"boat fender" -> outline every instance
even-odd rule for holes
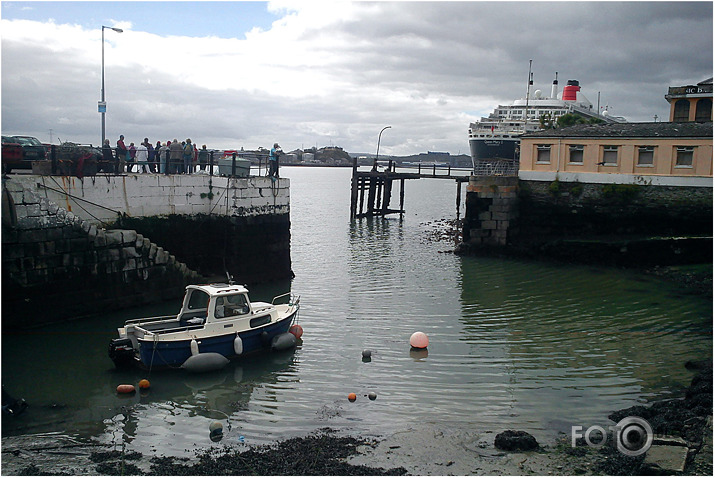
[[[218,370],[226,366],[229,362],[229,360],[221,354],[213,352],[199,353],[190,357],[182,364],[181,368],[193,373],[200,373]]]
[[[197,341],[194,339],[192,339],[190,343],[190,348],[192,356],[198,355],[199,354],[199,350]]]
[[[118,388],[116,389],[118,394],[130,394],[135,392],[135,388],[134,385],[128,384],[122,384],[116,387]]]
[[[242,339],[237,334],[233,344],[234,351],[237,355],[241,355],[243,352],[243,348]]]
[[[264,330],[260,335],[260,339],[263,345],[266,346],[270,344],[271,340],[269,334]]]
[[[291,332],[287,332],[278,335],[273,338],[271,344],[271,349],[275,351],[280,351],[289,349],[295,346],[297,342],[296,338]]]
[[[302,327],[298,324],[295,324],[290,327],[289,332],[294,335],[297,339],[300,339],[303,333],[303,331]]]

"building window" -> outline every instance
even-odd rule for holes
[[[618,163],[618,146],[603,146],[603,154],[601,164],[603,165],[616,166]]]
[[[546,163],[546,164],[550,163],[551,149],[551,145],[547,144],[537,145],[537,155],[536,162],[539,163]]]
[[[694,147],[682,146],[676,148],[676,162],[675,166],[685,168],[692,168],[693,164],[693,159]]]
[[[638,153],[637,166],[654,166],[654,154],[655,146],[639,146],[638,149]]]
[[[583,164],[583,160],[584,146],[582,145],[569,145],[569,163]]]
[[[685,122],[689,121],[690,104],[689,100],[681,99],[675,103],[674,109],[673,122]]]
[[[704,98],[697,101],[696,108],[695,121],[700,122],[707,122],[712,121],[712,99]]]

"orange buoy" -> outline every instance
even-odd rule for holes
[[[122,394],[127,394],[134,393],[135,389],[134,385],[128,384],[122,384],[118,386],[117,387],[117,393]]]
[[[295,324],[290,327],[289,332],[289,333],[293,334],[296,338],[297,339],[301,338],[303,331],[302,327],[298,324]]]
[[[348,395],[348,399],[351,403],[352,402],[356,401],[357,397],[355,393],[349,393]]]
[[[140,389],[149,389],[150,387],[150,383],[147,379],[143,379],[139,381],[138,385]]]

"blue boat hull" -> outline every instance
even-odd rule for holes
[[[149,369],[173,367],[180,367],[191,355],[191,339],[183,340],[155,342],[139,339],[139,358],[140,366]],[[271,340],[276,336],[288,331],[296,315],[293,313],[281,321],[262,327],[239,333],[243,346],[242,356],[270,348]],[[236,337],[236,333],[199,339],[199,353],[217,353],[229,359],[238,357],[234,350],[234,341]]]

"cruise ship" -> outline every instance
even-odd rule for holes
[[[533,77],[530,70],[526,97],[516,100],[510,105],[500,105],[487,117],[482,117],[479,121],[469,124],[469,138],[470,154],[475,165],[480,161],[496,159],[518,160],[520,135],[544,129],[542,122],[555,124],[558,118],[568,113],[574,113],[587,118],[598,118],[608,123],[627,122],[624,118],[609,115],[607,106],[601,114],[581,92],[581,88],[578,80],[568,80],[560,95],[558,91],[558,72],[552,84],[550,95],[546,97],[540,89],[533,90]]]

